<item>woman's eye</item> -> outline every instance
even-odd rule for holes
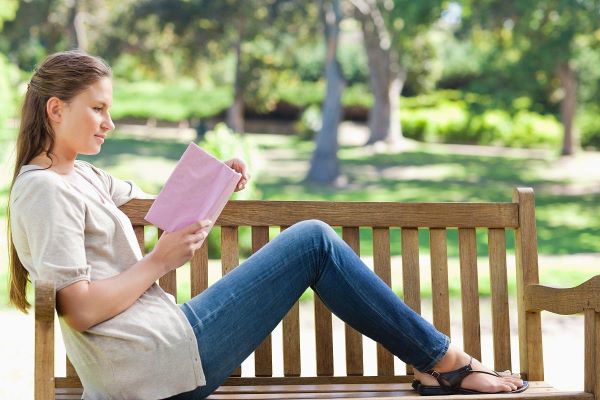
[[[95,110],[93,111],[100,112],[102,111],[102,107],[94,107],[93,109]]]

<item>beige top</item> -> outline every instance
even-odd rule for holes
[[[75,161],[75,174],[66,176],[32,165],[23,166],[12,190],[10,207],[12,236],[19,258],[30,274],[32,281],[40,279],[54,281],[57,291],[77,281],[106,279],[121,273],[143,257],[129,219],[117,207],[136,197],[147,197],[134,183],[119,180],[86,162]],[[85,400],[106,399],[159,399],[192,390],[205,384],[196,338],[186,317],[170,296],[155,283],[127,310],[81,333],[73,329],[59,316],[60,325],[67,353],[82,382]]]

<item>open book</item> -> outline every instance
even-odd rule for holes
[[[199,220],[210,219],[214,224],[234,190],[241,177],[241,175],[222,162],[203,150],[192,141],[185,151],[146,215],[145,220],[168,232],[172,232]]]

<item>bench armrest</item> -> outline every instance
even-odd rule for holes
[[[557,314],[570,315],[584,312],[587,309],[592,309],[596,312],[600,312],[600,275],[597,275],[578,286],[571,288],[557,288],[536,284],[531,284],[526,286],[525,295],[525,307],[526,311],[549,311]]]

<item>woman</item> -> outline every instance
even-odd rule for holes
[[[204,292],[179,307],[155,282],[158,278],[188,261],[205,238],[210,221],[199,221],[175,232],[162,234],[152,252],[142,257],[131,223],[118,207],[131,199],[146,195],[131,182],[121,181],[93,165],[76,159],[78,154],[97,154],[114,125],[109,114],[112,98],[111,70],[102,60],[75,50],[50,55],[33,74],[25,97],[17,143],[16,165],[9,199],[10,302],[26,313],[29,306],[24,294],[29,278],[55,281],[57,293],[57,309],[67,352],[84,386],[84,399],[199,399],[208,396],[261,343],[309,285],[333,312],[360,332],[381,343],[394,354],[417,369],[413,386],[422,394],[523,391],[527,385],[517,376],[496,373],[449,344],[449,339],[405,305],[377,276],[373,274],[327,224],[317,221],[305,221],[292,226]],[[243,161],[235,159],[226,163],[242,175],[236,190],[242,190],[249,177]]]

